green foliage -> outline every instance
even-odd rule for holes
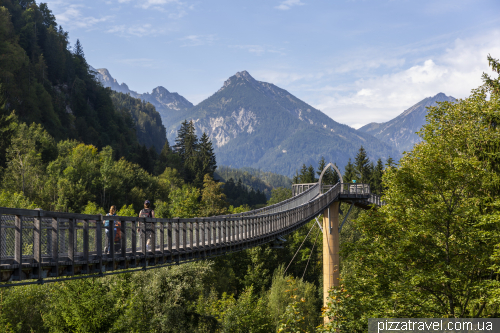
[[[181,172],[186,183],[193,183],[196,187],[201,188],[203,184],[204,175],[208,174],[212,179],[216,168],[216,160],[211,141],[204,132],[200,140],[196,135],[193,122],[185,120],[178,131],[178,135],[176,139],[176,143],[173,150],[179,157],[183,168]]]
[[[327,333],[328,332],[346,332],[351,330],[354,331],[353,326],[361,327],[365,330],[367,330],[367,322],[363,322],[349,325],[347,321],[349,315],[348,311],[352,311],[355,304],[350,304],[352,299],[352,298],[342,284],[341,286],[331,288],[328,293],[327,302],[326,306],[322,308],[322,317],[328,319],[328,322],[317,327],[317,332]]]
[[[213,290],[207,298],[200,296],[197,308],[199,313],[207,314],[216,318],[219,322],[219,332],[223,333],[227,332],[236,333],[240,332],[251,333],[264,333],[271,332],[273,329],[265,298],[256,296],[252,287],[248,287],[237,299],[233,295],[229,295],[224,292],[219,299]]]
[[[134,209],[133,205],[131,204],[129,205],[124,205],[117,213],[118,216],[136,216],[138,215]]]
[[[290,198],[292,197],[292,193],[291,189],[287,188],[279,187],[281,188],[276,188],[272,190],[271,198],[270,199],[267,204],[272,205],[280,202]]]
[[[33,203],[26,197],[22,193],[10,192],[1,189],[0,194],[0,207],[15,208],[32,209],[37,208],[37,204]]]
[[[49,327],[43,325],[43,314],[49,312],[49,306],[50,294],[55,289],[53,285],[29,285],[25,286],[20,286],[13,288],[0,288],[0,332],[49,332]]]
[[[453,103],[446,102],[429,109],[426,125],[419,134],[424,140],[402,158],[398,166],[388,167],[383,176],[385,189],[383,198],[387,204],[379,209],[361,213],[356,222],[356,227],[361,233],[361,237],[353,243],[342,243],[342,251],[344,260],[342,271],[345,287],[353,299],[343,303],[349,329],[361,330],[360,323],[371,317],[498,317],[498,259],[496,247],[500,240],[498,227],[500,175],[498,168],[500,157],[500,132],[497,126],[500,99],[492,86],[487,85],[473,91],[469,98]]]
[[[315,286],[296,278],[283,276],[283,270],[282,268],[275,271],[273,278],[273,283],[269,293],[269,307],[278,332],[288,332],[292,333],[305,332],[313,332],[318,323],[319,316],[317,311],[316,296],[317,291]]]
[[[130,113],[134,121],[137,138],[139,143],[147,147],[154,146],[158,153],[160,152],[166,143],[166,133],[165,128],[162,124],[160,115],[152,104],[148,103],[136,98],[132,97],[128,94],[112,91],[111,94],[113,105],[117,111],[123,114]]]
[[[234,206],[248,205],[254,207],[260,205],[264,205],[266,202],[266,197],[264,193],[259,190],[258,189],[256,193],[253,188],[248,189],[248,187],[244,185],[241,179],[236,183],[234,182],[233,178],[229,178],[225,183],[223,189],[224,194],[228,203]]]
[[[221,188],[222,184],[215,181],[211,178],[209,174],[206,174],[204,178],[204,185],[201,196],[200,215],[207,217],[212,216],[223,215],[227,213],[227,204],[225,200],[225,196]]]
[[[0,60],[0,74],[2,78],[1,95],[0,131],[2,135],[0,142],[0,168],[5,166],[5,149],[11,135],[8,123],[14,110],[19,121],[29,124],[41,124],[46,131],[57,140],[74,139],[87,144],[91,144],[100,149],[108,145],[114,148],[115,160],[123,156],[145,167],[144,150],[151,158],[151,153],[137,142],[135,128],[145,129],[141,133],[141,142],[149,143],[159,139],[158,150],[162,147],[165,135],[163,128],[163,139],[156,129],[162,130],[161,120],[158,115],[148,109],[152,114],[146,119],[138,116],[135,121],[130,111],[121,105],[117,110],[113,104],[110,90],[105,88],[96,80],[85,59],[82,45],[78,39],[71,53],[68,33],[56,24],[55,18],[45,3],[10,1],[4,1],[0,10],[0,52],[3,56]]]
[[[223,182],[226,182],[230,179],[237,180],[241,180],[242,184],[246,186],[249,189],[253,189],[264,193],[268,199],[270,198],[272,189],[279,187],[291,188],[291,181],[288,177],[270,172],[260,171],[262,170],[247,167],[239,168],[233,168],[226,166],[219,166],[215,173],[215,178],[219,179]]]
[[[74,281],[69,281],[57,284],[54,289],[52,296],[47,301],[49,308],[47,312],[43,315],[44,324],[48,327],[50,332],[102,332],[109,331],[113,326],[119,314],[119,308],[115,304],[116,300],[111,292],[110,286],[104,283],[103,279],[95,278],[90,278]]]
[[[251,210],[251,209],[248,205],[244,205],[236,207],[235,207],[231,205],[228,208],[229,215],[230,214],[236,214],[246,212]]]
[[[82,214],[96,215],[100,214],[104,216],[106,214],[105,210],[101,207],[99,207],[96,203],[92,202],[89,201],[82,211]]]
[[[199,203],[198,199],[200,195],[200,191],[196,188],[189,185],[184,185],[180,188],[175,188],[170,192],[169,197],[170,204],[169,211],[169,216],[173,217],[182,218],[190,218],[194,217],[199,216]]]
[[[57,155],[56,145],[52,137],[45,131],[41,125],[32,124],[30,127],[22,122],[17,128],[10,145],[7,149],[7,166],[4,175],[4,180],[2,186],[6,189],[22,192],[28,197],[33,198],[40,199],[39,194],[43,191],[45,178],[45,172],[47,163]]]

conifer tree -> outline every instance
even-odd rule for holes
[[[382,160],[379,158],[375,167],[374,168],[372,175],[371,191],[372,193],[380,195],[382,192],[382,183],[383,165]]]
[[[346,166],[345,165],[344,178],[344,182],[347,183],[351,183],[353,179],[354,180],[359,181],[357,175],[356,176],[355,166],[352,164],[351,159],[350,157]]]
[[[363,146],[361,146],[355,159],[355,162],[354,169],[356,173],[357,177],[352,179],[357,179],[357,182],[364,183],[369,183],[370,181],[371,176],[370,169],[370,161]]]
[[[217,167],[216,162],[216,158],[213,150],[213,146],[207,134],[204,132],[200,140],[199,149],[199,157],[201,161],[201,169],[199,173],[203,178],[205,174],[210,174],[208,175],[212,178]]]

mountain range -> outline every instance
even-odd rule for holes
[[[91,68],[96,74],[97,79],[102,83],[104,87],[108,87],[115,91],[127,94],[135,98],[141,99],[154,105],[161,118],[164,125],[169,124],[173,119],[182,118],[185,111],[193,107],[192,103],[182,96],[175,92],[171,93],[166,88],[159,86],[153,89],[151,93],[143,93],[141,94],[129,89],[128,85],[124,83],[119,84],[115,78],[114,79],[106,68],[101,68],[97,69]],[[177,133],[176,130],[167,133],[167,137],[171,143],[171,139],[176,137]]]
[[[173,145],[180,125],[185,119],[193,121],[198,135],[206,132],[213,142],[218,164],[236,168],[251,167],[278,173],[291,177],[302,164],[315,166],[323,155],[327,161],[336,162],[342,169],[347,163],[349,158],[353,159],[361,145],[365,148],[371,161],[376,161],[379,157],[384,161],[390,156],[398,161],[402,152],[411,148],[420,138],[415,134],[425,122],[426,108],[442,101],[454,101],[454,97],[449,97],[442,93],[419,102],[392,120],[385,123],[371,123],[357,130],[337,122],[318,110],[273,84],[255,80],[247,71],[241,71],[227,79],[219,90],[196,106],[177,93],[172,93],[162,86],[154,88],[151,93],[140,94],[132,90],[124,83],[119,84],[104,67],[96,70],[99,81],[105,86],[151,103],[155,106],[160,115],[167,134],[168,141]]]
[[[436,106],[438,102],[453,102],[457,100],[453,97],[447,96],[443,93],[438,93],[437,95],[426,98],[414,105],[390,121],[383,123],[370,123],[358,129],[359,131],[370,134],[378,139],[395,147],[400,152],[409,151],[417,143],[422,140],[415,132],[419,131],[426,122],[427,107]]]

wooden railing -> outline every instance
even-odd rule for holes
[[[344,184],[342,194],[338,183],[322,195],[313,187],[299,195],[275,205],[244,213],[222,216],[185,219],[171,219],[130,217],[91,215],[20,209],[0,208],[0,282],[36,279],[30,283],[58,280],[65,276],[71,278],[77,275],[92,274],[107,274],[115,270],[130,269],[145,269],[221,255],[272,241],[277,237],[290,233],[321,213],[334,201],[346,196],[349,200],[374,201],[366,184]],[[108,219],[117,223],[110,222],[107,229],[113,241],[117,233],[121,235],[117,241],[112,243],[109,253],[104,253],[106,239],[104,222]],[[9,284],[0,284],[0,288]]]

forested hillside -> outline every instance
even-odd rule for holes
[[[74,46],[69,45],[69,35],[61,26],[57,26],[54,16],[44,2],[37,6],[35,1],[22,1],[0,0],[0,7],[0,72],[1,92],[5,102],[2,112],[9,114],[13,111],[20,122],[40,124],[56,141],[64,139],[73,139],[86,144],[91,144],[100,149],[106,146],[112,147],[115,160],[122,157],[142,165],[142,161],[153,158],[148,150],[153,143],[159,152],[163,146],[158,139],[146,137],[148,133],[142,129],[161,127],[161,122],[153,118],[138,117],[137,112],[131,113],[129,108],[133,103],[115,108],[110,96],[111,92],[100,84],[89,70],[84,54],[83,47],[78,40]],[[5,168],[5,160],[1,166]]]
[[[270,172],[266,172],[256,169],[247,167],[243,168],[233,168],[226,166],[219,166],[215,173],[215,177],[221,181],[225,182],[232,178],[236,182],[240,180],[246,186],[255,190],[259,190],[266,194],[267,198],[270,198],[272,189],[280,187],[291,188],[291,179],[285,176]]]
[[[158,153],[160,152],[166,141],[166,132],[161,119],[160,115],[152,104],[133,97],[127,94],[112,91],[111,96],[115,110],[123,114],[130,113],[135,123],[136,135],[139,142],[147,147],[151,147],[154,146]]]

